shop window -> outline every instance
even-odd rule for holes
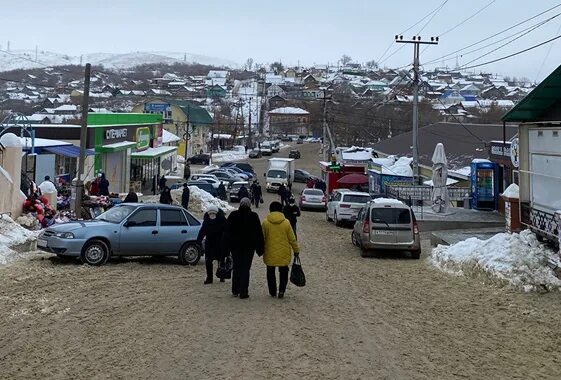
[[[137,212],[130,218],[129,217],[129,222],[135,222],[134,226],[142,226],[147,227],[156,226],[157,214],[155,209],[144,209]]]
[[[160,216],[161,220],[160,225],[163,226],[181,226],[188,225],[187,221],[181,210],[160,210]]]

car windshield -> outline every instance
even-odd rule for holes
[[[106,221],[112,223],[119,223],[123,220],[135,210],[137,206],[124,205],[118,206],[111,208],[107,211],[96,217],[96,220]]]
[[[304,176],[309,176],[312,175],[308,172],[304,170],[297,170],[298,172]]]
[[[322,196],[324,195],[323,191],[315,189],[307,189],[309,190],[305,190],[304,193],[306,195],[311,195]]]
[[[369,195],[362,195],[344,194],[343,197],[342,202],[355,203],[366,203],[371,200]]]
[[[371,218],[373,223],[392,224],[408,224],[411,222],[411,218],[410,213],[408,209],[396,208],[372,208]]]
[[[281,170],[269,170],[267,177],[272,178],[285,178],[287,177],[286,172],[285,172]]]

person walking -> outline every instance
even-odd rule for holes
[[[225,257],[224,252],[224,232],[226,228],[227,221],[222,211],[215,206],[211,205],[208,209],[204,216],[203,222],[196,241],[202,246],[203,239],[206,237],[204,252],[205,256],[206,278],[203,284],[213,284],[213,261],[217,261],[219,266],[222,264]],[[219,280],[224,283],[224,277]]]
[[[161,193],[160,198],[160,203],[169,205],[173,204],[173,200],[171,195],[171,191],[169,187],[166,186]]]
[[[232,255],[233,262],[232,285],[232,293],[235,297],[239,296],[242,300],[249,297],[248,287],[249,288],[250,271],[254,254],[263,255],[264,247],[264,242],[263,233],[259,218],[257,214],[251,210],[251,201],[247,198],[241,198],[239,209],[232,212],[227,219],[226,240],[227,249]]]
[[[281,203],[274,201],[269,206],[269,214],[262,224],[265,246],[263,260],[267,268],[267,282],[269,290],[269,294],[273,297],[283,298],[285,293],[288,282],[289,267],[292,256],[292,251],[297,256],[300,250],[293,230],[290,223],[285,217],[282,211],[283,209]],[[279,278],[278,294],[275,272],[277,267],[279,271]]]
[[[301,212],[299,208],[295,203],[295,199],[292,195],[289,199],[288,203],[283,209],[283,213],[286,218],[289,221],[292,228],[295,236],[297,237],[297,229],[296,231],[297,218],[301,216]]]
[[[138,203],[139,200],[138,197],[137,193],[131,190],[127,195],[123,201],[122,203]]]
[[[255,180],[252,185],[251,188],[252,203],[254,204],[256,208],[258,208],[262,198],[262,190],[261,186],[257,180]]]
[[[278,193],[280,197],[281,205],[284,207],[287,203],[287,193],[288,191],[284,184],[281,183],[280,187],[279,185]]]
[[[226,200],[226,190],[225,185],[221,182],[218,187],[217,192],[218,198],[222,200]]]
[[[109,182],[106,178],[105,173],[101,173],[101,175],[99,183],[99,195],[108,196],[109,196]]]
[[[162,175],[159,180],[158,184],[160,192],[164,190],[166,186],[167,180],[165,176],[163,175]]]
[[[181,204],[183,208],[187,210],[188,208],[190,197],[190,190],[187,184],[185,182],[183,185],[183,190],[181,200]]]
[[[248,198],[249,200],[250,195],[248,190],[244,183],[242,185],[238,191],[238,200],[240,200],[244,198]]]

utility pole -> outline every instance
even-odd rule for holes
[[[436,45],[439,41],[439,37],[431,37],[429,41],[421,41],[421,36],[413,36],[412,40],[404,40],[402,35],[396,35],[395,38],[396,43],[409,43],[414,45],[414,57],[413,68],[414,72],[413,95],[413,121],[412,126],[413,148],[413,179],[415,184],[420,184],[421,178],[419,170],[418,139],[418,108],[419,86],[419,69],[420,61],[419,57],[421,44],[430,45]]]
[[[322,132],[323,138],[322,144],[323,150],[323,158],[325,162],[329,161],[330,157],[329,158],[329,153],[331,149],[330,145],[329,144],[329,149],[326,148],[327,144],[327,100],[325,92],[324,91],[323,104],[323,134]]]
[[[251,149],[252,147],[252,108],[251,110],[252,104],[252,97],[249,97],[249,114],[248,119],[249,124],[248,129],[248,134],[247,143],[248,149]]]
[[[85,165],[87,142],[87,122],[89,103],[90,77],[91,71],[91,64],[86,62],[84,78],[84,90],[82,100],[82,115],[80,135],[80,150],[79,165],[75,189],[75,198],[74,209],[77,220],[81,215],[81,206],[84,188],[82,175],[83,175]]]

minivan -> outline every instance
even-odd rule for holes
[[[421,247],[418,225],[414,213],[410,207],[396,199],[378,198],[367,203],[360,211],[354,226],[351,238],[354,245],[360,247],[362,257],[368,256],[369,251],[376,250],[385,250],[410,251],[412,259],[420,259]]]

